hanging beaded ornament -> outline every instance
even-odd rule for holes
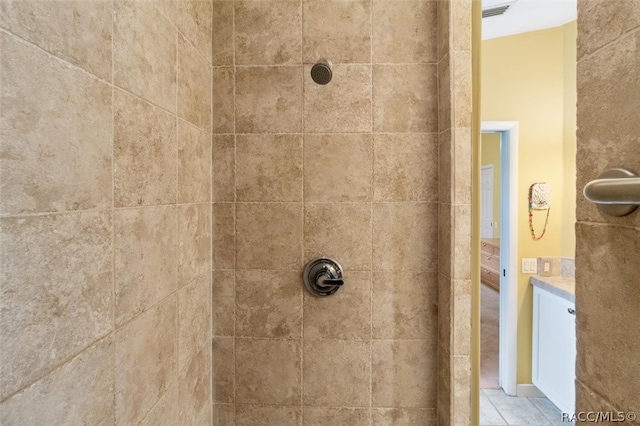
[[[529,187],[528,199],[529,225],[532,238],[535,241],[542,239],[545,234],[547,227],[550,213],[551,195],[551,190],[549,185],[545,183],[534,183]],[[536,236],[533,225],[533,209],[539,210],[542,209],[546,209],[547,211],[546,217],[543,230],[539,237]]]

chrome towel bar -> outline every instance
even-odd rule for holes
[[[595,203],[600,210],[605,213],[614,216],[624,216],[631,213],[637,209],[640,204],[640,178],[634,173],[625,169],[619,168],[615,168],[604,171],[597,179],[585,185],[583,192],[586,199],[591,202]]]

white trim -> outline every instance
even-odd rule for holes
[[[507,395],[517,395],[517,318],[518,266],[518,230],[517,226],[518,200],[518,121],[482,121],[481,126],[481,132],[501,132],[500,174],[501,192],[500,259],[500,308],[499,331],[499,383]]]
[[[492,202],[487,206],[482,203],[483,195],[481,195],[481,233],[481,238],[494,238],[494,216],[493,201],[494,193],[494,167],[493,163],[488,165],[481,165],[481,173],[487,170],[491,170],[491,187],[489,188],[491,195]],[[483,217],[485,213],[487,208],[490,209],[491,216],[490,229],[490,236],[488,237],[482,236],[485,230],[483,224]],[[485,189],[483,184],[484,176],[481,175],[481,181],[480,190],[482,191]]]
[[[542,392],[533,384],[517,384],[517,397],[546,397],[546,395]]]

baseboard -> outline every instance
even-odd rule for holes
[[[540,391],[534,384],[518,384],[516,387],[516,395],[520,397],[545,397],[545,394]]]

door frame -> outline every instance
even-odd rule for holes
[[[481,172],[487,170],[491,170],[491,181],[492,185],[490,189],[491,195],[492,200],[494,196],[493,190],[494,178],[494,168],[493,164],[481,166]],[[493,209],[493,202],[490,205],[492,219],[491,222],[491,236],[488,238],[493,238],[493,228],[494,230],[493,223],[494,212]],[[481,204],[481,238],[487,238],[482,236],[483,230],[482,221],[482,217],[484,214],[484,209],[487,208],[485,204]],[[482,183],[482,174],[481,177],[481,191],[484,189]]]
[[[518,196],[518,121],[481,121],[481,133],[497,133],[501,134],[500,163],[501,167],[500,174],[500,215],[501,219],[500,234],[500,260],[499,355],[499,383],[507,395],[517,395],[517,318],[518,266],[518,234],[517,230]]]

